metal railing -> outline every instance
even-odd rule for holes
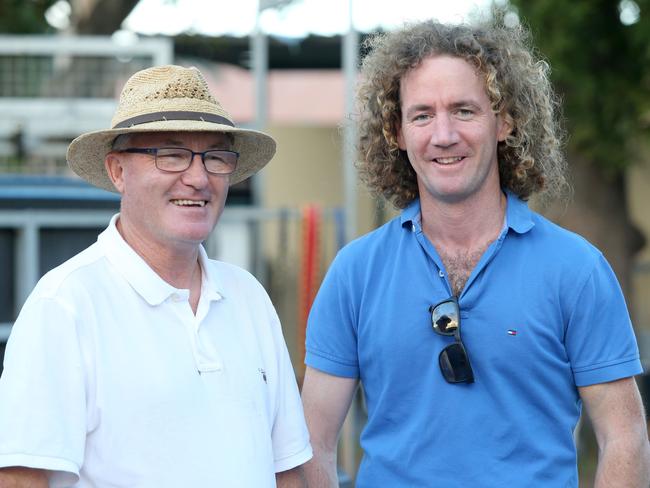
[[[129,45],[121,44],[106,36],[12,36],[0,35],[0,111],[3,115],[0,119],[0,171],[36,173],[66,173],[65,154],[69,141],[81,133],[108,127],[115,107],[115,98],[125,80],[134,72],[152,65],[169,64],[173,59],[173,42],[166,38],[140,39]]]

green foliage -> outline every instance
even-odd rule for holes
[[[5,34],[30,34],[50,33],[55,30],[47,24],[44,15],[45,11],[57,0],[0,0],[0,33]]]
[[[535,43],[541,54],[551,64],[553,84],[563,99],[564,116],[569,134],[569,149],[585,156],[603,168],[616,172],[623,169],[635,160],[631,147],[640,137],[647,137],[650,108],[650,0],[635,0],[641,12],[638,22],[626,26],[620,20],[618,0],[510,0],[510,5],[505,8],[517,13],[521,21],[531,29]]]

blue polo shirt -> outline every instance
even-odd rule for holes
[[[578,487],[576,457],[573,433],[582,409],[577,387],[628,377],[642,372],[637,345],[622,292],[613,272],[601,253],[583,238],[560,227],[531,211],[525,202],[508,193],[506,223],[500,237],[489,246],[469,278],[459,298],[462,336],[476,378],[474,384],[449,384],[442,378],[437,355],[454,339],[434,333],[428,308],[450,297],[451,291],[442,260],[421,230],[419,201],[414,202],[398,217],[342,249],[330,267],[309,315],[305,364],[330,374],[362,380],[369,417],[360,439],[364,454],[357,478],[357,488],[396,487],[537,487]]]

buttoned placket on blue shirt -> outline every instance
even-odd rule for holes
[[[450,297],[453,295],[444,264],[435,248],[423,232],[421,222],[421,214],[419,211],[411,222],[411,230],[415,235],[416,239],[435,267],[433,271],[434,275],[436,270],[439,277],[445,285]],[[498,252],[508,231],[507,215],[504,215],[504,220],[502,228],[497,239],[491,243],[481,257],[479,261],[472,271],[458,298],[460,302],[465,292],[471,285],[477,275],[485,268]],[[462,312],[460,316],[464,316]]]

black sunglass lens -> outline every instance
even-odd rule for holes
[[[439,358],[440,367],[444,377],[448,382],[453,383],[467,382],[469,383],[473,382],[473,373],[466,352],[461,344],[456,343],[448,346],[441,351]]]

